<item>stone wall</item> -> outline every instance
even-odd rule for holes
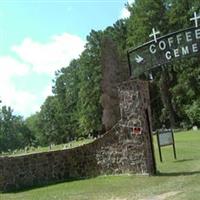
[[[14,157],[0,157],[0,190],[5,191],[46,184],[55,182],[84,177],[91,177],[103,174],[134,173],[142,173],[153,174],[155,171],[150,140],[149,126],[146,113],[149,108],[148,84],[146,82],[136,81],[131,81],[121,84],[118,89],[119,93],[121,116],[121,120],[109,131],[102,137],[89,144],[84,145],[80,147],[65,150]],[[132,128],[142,126],[142,130],[141,134],[135,134]]]

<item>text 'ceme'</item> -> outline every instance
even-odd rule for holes
[[[192,30],[188,31],[185,31],[181,33],[175,34],[172,36],[166,37],[163,39],[158,40],[157,42],[153,43],[149,46],[149,50],[151,54],[155,54],[159,52],[163,52],[167,60],[171,60],[172,58],[176,58],[188,55],[193,53],[197,53],[200,52],[200,28]]]

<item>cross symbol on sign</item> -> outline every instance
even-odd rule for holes
[[[191,20],[189,21],[195,21],[195,27],[198,27],[198,19],[200,19],[200,15],[197,15],[195,11],[194,13],[194,17],[189,19]]]
[[[154,37],[154,40],[157,44],[157,35],[160,34],[160,31],[155,31],[154,27],[152,30],[152,33],[148,36],[150,37]]]

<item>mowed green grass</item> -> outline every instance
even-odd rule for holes
[[[27,190],[22,192],[12,193],[0,194],[0,200],[155,200],[200,200],[200,131],[191,131],[189,132],[184,132],[176,133],[175,137],[177,153],[177,160],[173,160],[173,152],[171,146],[166,147],[162,147],[163,163],[160,163],[158,155],[156,139],[154,141],[156,155],[157,167],[160,173],[156,176],[123,175],[117,176],[104,176],[83,180],[62,183],[40,188]]]

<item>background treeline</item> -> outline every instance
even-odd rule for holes
[[[87,41],[85,49],[78,59],[72,61],[68,66],[64,67],[55,73],[55,77],[52,88],[53,96],[47,97],[41,108],[40,112],[36,113],[25,120],[18,116],[14,116],[11,109],[3,106],[0,111],[0,151],[5,151],[9,149],[23,148],[28,145],[43,145],[64,143],[80,137],[96,136],[103,133],[105,130],[102,124],[102,107],[101,102],[102,86],[101,82],[102,78],[102,44],[105,38],[109,38],[115,43],[118,53],[118,59],[126,61],[126,50],[131,47],[135,47],[145,42],[149,41],[149,35],[153,27],[159,30],[162,35],[187,27],[193,26],[189,20],[195,11],[200,11],[200,5],[199,0],[136,0],[134,4],[130,5],[126,5],[131,14],[128,19],[119,20],[113,25],[99,31],[92,30],[87,37]],[[151,80],[150,88],[152,108],[152,113],[153,129],[160,128],[163,123],[172,127],[190,128],[194,125],[200,126],[200,60],[198,56],[197,58],[186,59],[172,64],[166,67],[152,71],[153,80]],[[147,73],[139,77],[145,79],[150,79]],[[127,68],[123,69],[128,73]]]

